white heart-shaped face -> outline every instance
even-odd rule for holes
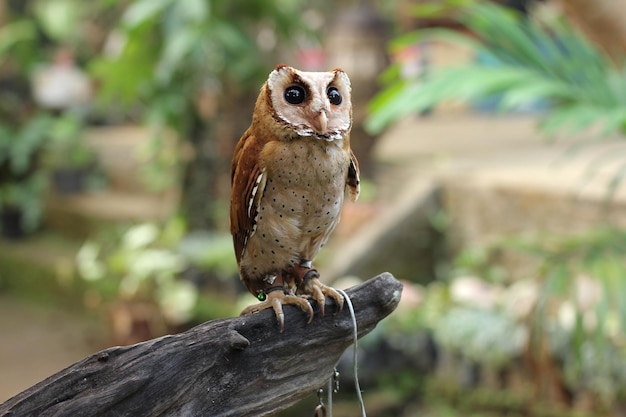
[[[305,72],[286,66],[280,66],[270,73],[267,85],[270,93],[271,103],[278,117],[293,129],[299,136],[313,136],[327,140],[341,139],[351,128],[351,88],[348,76],[341,69],[328,72]]]

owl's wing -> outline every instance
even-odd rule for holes
[[[350,149],[350,165],[348,170],[348,174],[346,184],[348,191],[350,197],[353,202],[357,200],[360,193],[360,172],[358,162],[354,153]]]
[[[248,239],[254,233],[256,225],[256,218],[260,201],[265,187],[266,179],[263,171],[259,165],[258,157],[264,144],[247,130],[237,143],[234,154],[231,167],[231,183],[232,189],[230,211],[230,226],[233,237],[236,259],[239,264]]]

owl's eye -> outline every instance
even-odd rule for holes
[[[293,105],[295,105],[303,103],[305,99],[305,92],[302,86],[294,85],[287,88],[284,93],[284,97],[287,102]]]
[[[329,87],[327,91],[327,95],[329,100],[331,104],[336,105],[338,105],[342,103],[342,96],[341,94],[336,87]]]

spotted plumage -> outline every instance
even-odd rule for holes
[[[310,296],[318,302],[323,315],[324,297],[329,295],[342,307],[344,298],[335,290],[321,283],[312,262],[338,223],[346,191],[351,200],[356,200],[359,193],[359,172],[358,163],[350,148],[351,108],[350,83],[346,74],[340,70],[316,73],[300,71],[281,64],[270,75],[260,92],[254,111],[251,125],[237,143],[232,162],[231,231],[242,281],[249,291],[263,301],[244,310],[243,315],[267,308],[274,308],[282,330],[284,319],[282,304],[296,304],[312,317],[312,308],[306,299],[297,295]]]

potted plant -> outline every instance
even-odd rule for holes
[[[39,159],[50,123],[51,119],[45,114],[34,115],[22,128],[12,128],[6,125],[0,124],[0,225],[2,235],[8,238],[18,238],[35,229],[38,225],[41,218],[42,208],[42,200],[47,184],[45,177],[39,167]]]
[[[45,150],[45,164],[51,170],[52,178],[56,190],[62,194],[73,194],[83,192],[87,187],[87,180],[94,167],[96,159],[94,151],[87,144],[84,137],[83,121],[78,117],[70,113],[56,118],[52,124]]]
[[[28,178],[22,181],[10,184],[0,186],[0,228],[3,237],[10,239],[19,239],[38,228],[42,214],[42,196],[45,191],[47,183],[45,177],[40,173],[28,177]]]

